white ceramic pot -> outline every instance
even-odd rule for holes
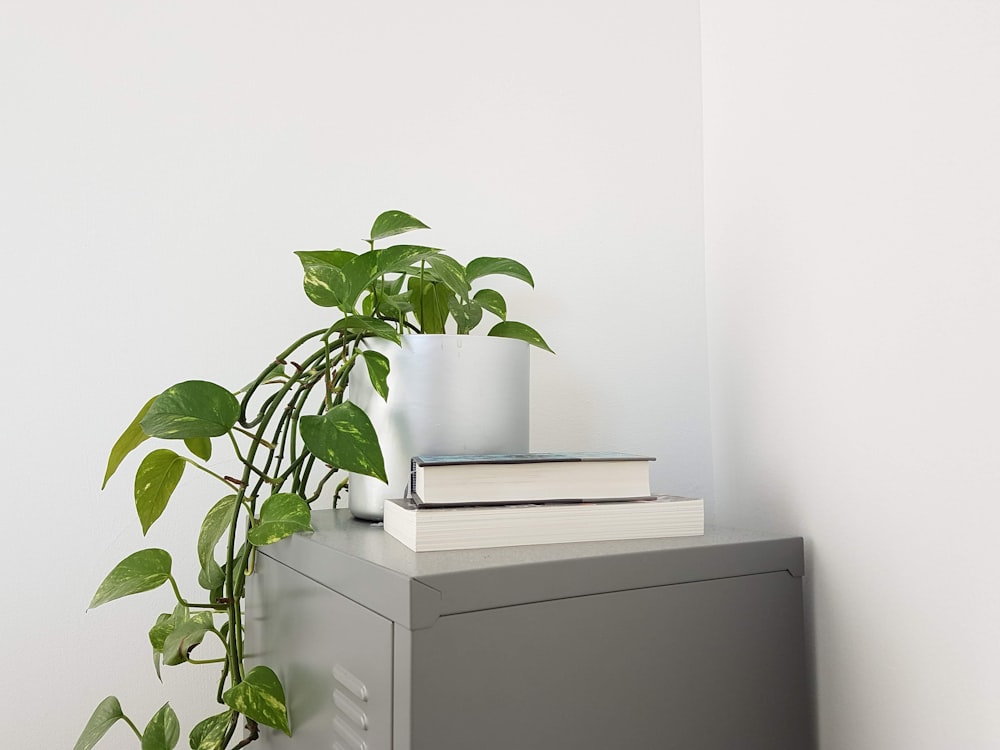
[[[415,454],[520,453],[528,452],[529,428],[529,344],[509,338],[450,334],[404,334],[401,347],[384,340],[373,340],[371,348],[390,358],[389,399],[385,402],[372,388],[364,362],[359,361],[350,376],[348,398],[366,411],[378,433],[389,484],[363,475],[351,474],[348,493],[350,510],[355,517],[375,521],[381,520],[385,499],[403,497],[410,477],[410,460]]]

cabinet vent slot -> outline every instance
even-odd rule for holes
[[[333,701],[336,709],[355,725],[362,730],[367,730],[369,726],[367,714],[358,706],[354,703],[348,695],[339,690],[335,689],[333,692]]]
[[[368,690],[364,682],[339,664],[333,667],[333,678],[351,693],[364,702],[368,702]]]
[[[335,736],[335,744],[342,744],[346,750],[367,750],[367,743],[348,726],[339,715],[333,719],[333,729]]]

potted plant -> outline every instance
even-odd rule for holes
[[[525,266],[507,258],[478,258],[464,266],[434,247],[397,245],[378,249],[375,242],[427,226],[407,213],[389,210],[375,219],[365,252],[357,254],[341,250],[299,252],[306,293],[313,302],[339,311],[333,325],[304,334],[266,364],[250,383],[237,392],[203,380],[179,382],[148,401],[112,447],[104,478],[105,487],[127,456],[151,438],[173,441],[146,454],[136,470],[134,498],[143,535],[162,516],[185,471],[198,470],[218,480],[222,497],[209,503],[197,539],[199,595],[186,595],[172,573],[172,557],[165,549],[144,548],[126,557],[103,579],[89,606],[94,607],[169,584],[177,604],[156,617],[148,633],[157,676],[163,667],[183,664],[208,665],[220,671],[215,698],[221,709],[192,727],[188,741],[194,750],[220,750],[243,747],[256,739],[260,723],[292,734],[280,677],[264,664],[248,670],[244,662],[243,610],[246,576],[252,575],[257,548],[311,528],[310,507],[330,486],[334,504],[348,484],[344,473],[386,481],[387,475],[378,433],[364,410],[347,398],[347,385],[356,364],[363,361],[367,384],[383,399],[389,399],[390,357],[370,344],[383,341],[398,347],[408,333],[443,334],[448,326],[458,335],[468,334],[488,312],[500,319],[488,335],[519,340],[548,350],[543,338],[529,326],[506,320],[506,302],[496,290],[472,291],[472,282],[491,274],[504,274],[533,283]],[[179,720],[167,702],[141,730],[124,712],[117,697],[109,696],[96,707],[74,750],[90,750],[117,721],[129,725],[145,750],[173,750],[180,738]],[[230,448],[243,468],[239,476],[219,475],[208,464],[220,443]],[[240,716],[244,717],[246,737],[235,739]]]

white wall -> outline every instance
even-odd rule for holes
[[[294,250],[344,244],[357,251],[374,215],[387,207],[410,211],[436,228],[430,239],[467,260],[479,254],[513,255],[535,271],[537,292],[510,287],[512,314],[541,328],[559,356],[533,356],[534,448],[623,449],[656,454],[655,483],[663,491],[710,494],[703,261],[698,5],[694,0],[598,2],[551,0],[384,2],[15,2],[0,7],[0,249],[0,313],[4,334],[3,510],[0,711],[4,747],[70,747],[98,700],[115,692],[140,724],[170,698],[187,726],[207,712],[189,671],[167,669],[161,689],[150,664],[145,632],[171,599],[164,590],[83,612],[100,579],[139,544],[173,549],[181,579],[193,582],[194,532],[218,493],[208,480],[190,476],[161,521],[141,540],[131,501],[131,460],[103,494],[98,491],[108,449],[145,399],[174,382],[196,376],[239,387],[286,342],[326,318],[302,297]],[[136,746],[120,725],[101,747]]]
[[[1000,746],[999,546],[1000,510],[1000,358],[997,347],[1000,324],[1000,5],[986,1],[804,3],[787,0],[706,0],[702,3],[705,122],[706,237],[714,452],[718,513],[725,522],[804,534],[808,547],[808,594],[816,646],[820,737],[822,750],[983,750]]]

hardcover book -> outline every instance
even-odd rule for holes
[[[530,503],[560,501],[608,501],[650,498],[649,465],[652,457],[621,453],[599,452],[492,454],[436,456],[415,456],[412,461],[410,497],[417,505],[464,505]]]

